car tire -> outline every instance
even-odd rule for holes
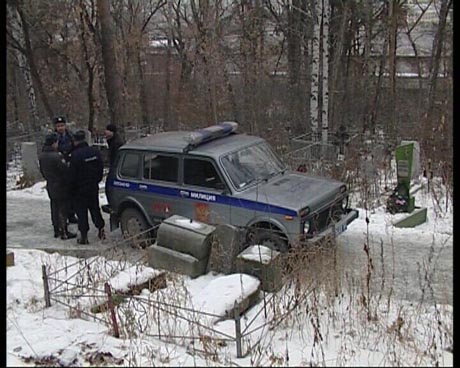
[[[262,245],[274,250],[284,253],[289,250],[289,246],[287,241],[284,237],[277,233],[277,231],[273,229],[274,230],[263,228],[254,228],[249,231],[247,239],[249,245]]]
[[[151,233],[146,231],[150,227],[142,213],[138,210],[133,208],[126,208],[121,214],[120,220],[121,230],[124,237],[132,239],[133,243],[142,247],[143,248],[147,247],[151,242]],[[137,236],[135,235],[142,233],[142,235]]]

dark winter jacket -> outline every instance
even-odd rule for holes
[[[69,160],[70,156],[69,156],[73,149],[74,149],[73,142],[73,137],[71,133],[66,129],[64,133],[65,134],[60,134],[55,131],[58,136],[58,151],[62,153],[67,161]]]
[[[69,190],[67,180],[69,169],[63,155],[59,152],[55,151],[52,146],[45,146],[39,156],[39,164],[40,170],[47,183],[47,189],[50,199],[59,200],[68,198]]]
[[[116,157],[119,149],[124,143],[122,139],[118,134],[119,133],[113,133],[115,134],[111,138],[107,140],[108,145],[109,157],[109,165],[111,171],[114,166]]]
[[[104,166],[102,157],[100,152],[95,146],[90,146],[85,142],[80,142],[72,152],[70,159],[70,173],[69,177],[72,187],[72,194],[79,196],[85,196],[90,191],[98,190],[98,183],[103,179],[103,168]]]

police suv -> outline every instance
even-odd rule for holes
[[[105,211],[111,214],[111,230],[120,226],[126,236],[148,233],[148,229],[174,214],[210,224],[231,224],[243,230],[248,244],[261,244],[283,251],[294,245],[316,242],[328,236],[334,237],[343,232],[352,221],[358,217],[358,211],[348,208],[348,195],[346,185],[341,182],[290,171],[269,144],[263,138],[236,133],[238,124],[234,122],[223,123],[192,132],[180,131],[159,133],[136,140],[122,146],[118,153],[116,167],[107,179],[110,205]]]

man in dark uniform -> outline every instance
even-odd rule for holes
[[[105,187],[105,191],[107,200],[110,207],[110,200],[108,186],[109,179],[112,175],[115,168],[115,162],[117,154],[119,149],[124,143],[124,142],[120,135],[118,134],[116,126],[113,124],[107,124],[105,132],[105,137],[107,141],[108,145],[109,163],[109,172],[107,176],[107,179]]]
[[[98,230],[98,235],[99,239],[105,239],[105,234],[104,229],[105,223],[102,217],[99,202],[99,183],[103,177],[103,160],[100,152],[97,148],[88,145],[85,141],[85,132],[81,130],[74,133],[74,142],[75,146],[70,158],[70,173],[69,177],[72,184],[72,191],[78,219],[78,226],[81,237],[76,241],[80,244],[89,244],[87,234],[89,229],[88,216],[89,211],[93,222]]]
[[[66,183],[69,168],[62,154],[58,150],[58,138],[56,133],[51,133],[46,136],[44,146],[39,158],[40,171],[47,182],[47,190],[50,201],[52,222],[54,229],[54,238],[60,237],[64,240],[77,237],[76,235],[68,231],[67,226],[67,203],[69,199],[69,192],[67,182]]]
[[[57,134],[58,140],[58,150],[64,157],[67,163],[69,162],[71,153],[74,147],[73,141],[73,137],[71,133],[66,127],[67,119],[63,116],[58,116],[54,118],[55,130]],[[68,205],[68,219],[69,223],[77,223],[73,201],[71,200]]]

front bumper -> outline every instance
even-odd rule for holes
[[[307,237],[303,235],[300,240],[301,245],[309,245],[317,243],[322,241],[326,239],[333,239],[335,238],[346,230],[348,225],[355,220],[359,215],[359,211],[352,209],[348,209],[347,213],[342,215],[340,220],[332,224],[322,232],[312,237]]]

